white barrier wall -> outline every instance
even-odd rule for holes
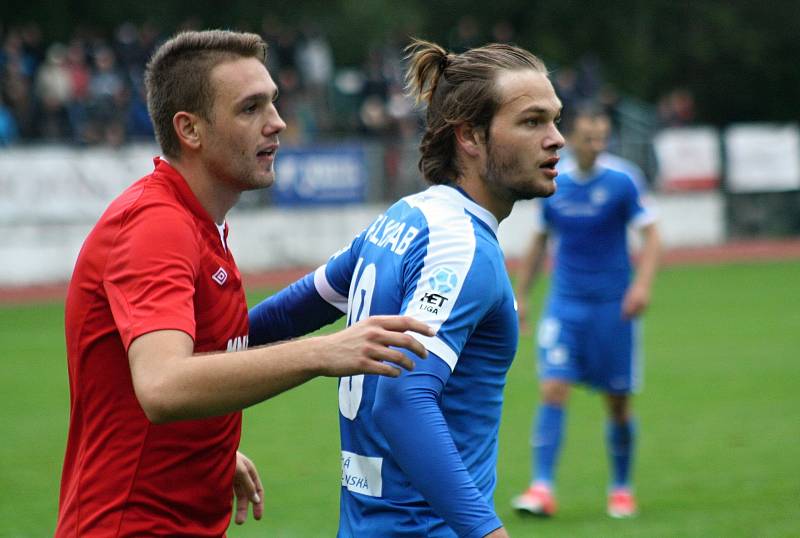
[[[301,266],[313,266],[324,262],[328,256],[347,244],[386,207],[377,205],[305,209],[282,209],[272,208],[255,211],[234,212],[229,216],[230,246],[243,273]],[[64,281],[69,278],[79,249],[94,222],[88,220],[80,223],[62,224],[0,224],[0,258],[4,267],[0,273],[0,286],[20,286]],[[655,197],[661,216],[661,229],[666,247],[718,245],[724,241],[723,199],[718,193],[669,194]],[[519,257],[526,248],[538,210],[534,202],[521,202],[500,226],[499,239],[508,259]]]
[[[0,287],[19,286],[62,282],[68,280],[82,242],[108,202],[134,180],[152,169],[151,158],[156,151],[151,145],[114,150],[104,149],[82,150],[59,148],[3,150],[0,158]],[[243,272],[252,272],[321,264],[330,255],[345,245],[386,208],[380,205],[349,205],[291,209],[275,207],[230,213],[229,218],[231,228],[230,245]],[[661,214],[661,231],[667,247],[716,245],[725,241],[723,198],[717,191],[667,194],[653,196]],[[538,211],[536,202],[519,202],[512,213],[500,226],[499,239],[508,259],[519,257],[527,246]]]

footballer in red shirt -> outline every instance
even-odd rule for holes
[[[278,135],[286,126],[274,106],[278,91],[264,64],[266,45],[257,34],[214,30],[179,34],[160,46],[148,64],[145,76],[148,106],[165,160],[157,158],[154,172],[132,185],[109,206],[82,246],[69,287],[65,319],[71,402],[70,423],[62,479],[56,537],[137,537],[150,536],[221,537],[226,533],[236,496],[235,522],[244,523],[251,503],[255,520],[263,514],[263,492],[255,465],[237,450],[241,427],[241,410],[320,375],[336,377],[363,374],[399,375],[398,367],[413,368],[413,363],[396,346],[424,356],[425,349],[405,331],[434,334],[426,324],[401,316],[373,317],[337,333],[248,350],[247,310],[240,275],[227,245],[225,217],[243,191],[271,186]]]
[[[168,534],[178,528],[190,536],[222,536],[230,518],[232,483],[241,422],[240,411],[217,417],[152,425],[140,406],[133,388],[127,354],[131,341],[144,334],[165,328],[183,331],[193,339],[195,353],[246,348],[248,330],[246,305],[241,279],[234,260],[213,220],[199,203],[179,173],[166,162],[157,158],[155,172],[135,183],[111,204],[87,239],[78,258],[67,297],[65,318],[71,392],[71,422],[63,475],[59,529],[70,527],[67,522],[81,520],[81,529],[106,536]]]

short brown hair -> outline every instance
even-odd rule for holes
[[[145,73],[148,109],[157,139],[165,156],[179,157],[180,153],[180,144],[172,123],[174,115],[181,111],[191,112],[209,120],[214,100],[213,88],[210,83],[210,71],[220,63],[242,57],[253,57],[264,63],[266,57],[266,44],[258,34],[218,30],[181,32],[159,47],[148,62]]]
[[[407,89],[418,103],[423,102],[427,104],[426,127],[420,146],[421,157],[418,165],[426,180],[435,184],[454,183],[459,174],[455,150],[455,126],[467,122],[477,128],[484,128],[487,136],[492,119],[499,105],[495,84],[498,73],[502,70],[532,69],[547,76],[545,64],[537,57],[524,49],[511,45],[494,43],[471,49],[459,54],[449,53],[437,44],[415,38],[405,50],[409,64],[406,74]]]

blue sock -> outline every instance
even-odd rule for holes
[[[535,425],[532,443],[534,478],[534,482],[542,482],[552,486],[556,466],[561,446],[564,417],[565,412],[563,406],[544,403],[539,408]]]
[[[636,423],[632,418],[627,421],[620,424],[610,421],[607,424],[607,442],[610,461],[612,469],[612,488],[630,488],[631,465],[635,443],[636,431]]]

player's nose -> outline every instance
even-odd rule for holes
[[[270,106],[269,113],[263,129],[265,136],[277,134],[284,130],[287,125],[281,117],[274,104]]]

